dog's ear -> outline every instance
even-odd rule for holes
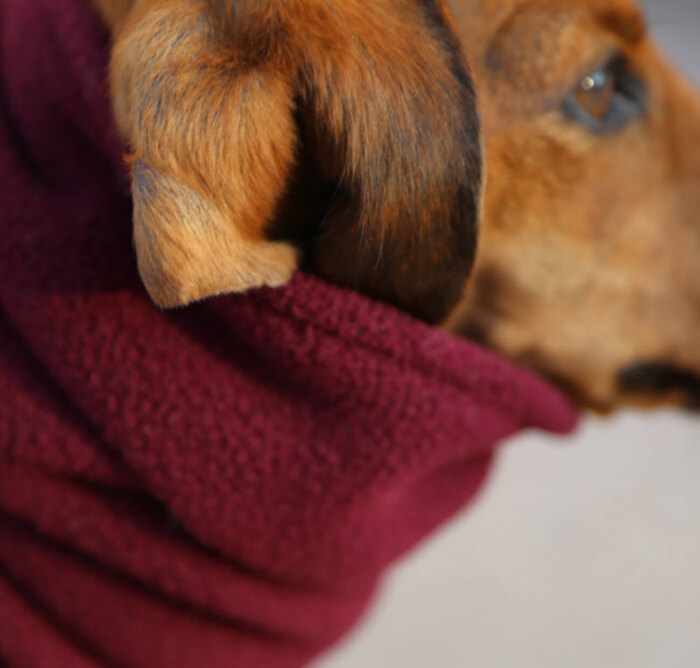
[[[460,299],[472,267],[476,247],[482,185],[482,156],[480,131],[473,80],[445,4],[438,0],[422,0],[410,3],[374,2],[364,16],[351,16],[352,32],[331,35],[342,46],[332,63],[311,60],[310,107],[312,114],[307,134],[312,137],[316,156],[328,180],[336,183],[336,195],[320,228],[312,252],[312,267],[323,276],[392,303],[430,322],[442,322]]]
[[[274,215],[295,159],[297,132],[293,117],[293,92],[285,77],[274,70],[253,68],[226,44],[205,3],[173,2],[169,0],[148,0],[133,7],[115,34],[111,63],[111,90],[116,119],[132,150],[134,217],[134,240],[141,277],[154,302],[165,307],[181,305],[215,294],[240,291],[259,286],[277,286],[287,281],[298,266],[298,253],[292,245],[267,239],[265,225]]]
[[[442,0],[376,0],[370,7],[360,0],[335,0],[317,4],[266,0],[253,3],[212,0],[202,3],[149,0],[136,4],[116,31],[111,68],[111,83],[116,118],[133,151],[136,250],[142,279],[156,303],[167,306],[186,303],[213,294],[284,282],[298,265],[293,246],[270,239],[274,221],[280,220],[302,147],[335,193],[314,236],[310,265],[321,275],[393,303],[431,321],[443,320],[460,295],[473,261],[479,204],[481,163],[479,133],[472,80]]]
[[[278,286],[288,281],[297,265],[297,252],[288,244],[254,237],[232,221],[236,218],[224,204],[217,205],[216,198],[202,194],[202,190],[179,181],[172,176],[138,161],[133,168],[134,236],[139,272],[146,288],[155,302],[164,307],[181,305],[220,293],[243,291],[256,286]]]

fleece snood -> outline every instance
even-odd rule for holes
[[[301,666],[337,640],[360,617],[386,567],[472,500],[485,478],[496,445],[528,426],[565,433],[574,427],[575,414],[568,402],[541,380],[474,345],[416,321],[394,309],[300,273],[285,288],[226,296],[168,313],[153,307],[139,282],[131,239],[131,206],[120,144],[110,114],[106,82],[108,39],[86,0],[2,0],[0,7],[0,664],[57,668],[90,666],[275,668]]]

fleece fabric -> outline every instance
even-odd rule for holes
[[[0,664],[12,667],[88,668],[93,666],[290,668],[304,665],[348,631],[366,607],[385,568],[472,500],[483,482],[496,445],[525,427],[568,432],[576,416],[567,401],[542,381],[486,351],[361,296],[299,273],[285,288],[223,297],[167,313],[153,307],[139,282],[131,242],[130,200],[119,141],[110,114],[106,82],[108,39],[86,0],[2,0],[0,7],[0,597]]]

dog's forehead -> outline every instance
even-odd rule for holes
[[[499,113],[529,114],[557,107],[579,78],[592,69],[600,66],[617,51],[633,49],[646,36],[646,26],[642,12],[632,0],[453,0],[452,6],[466,51],[477,78],[481,83],[481,93],[497,104]]]
[[[566,26],[575,22],[588,22],[588,28],[597,27],[603,32],[608,32],[627,43],[635,44],[646,36],[646,23],[639,5],[633,0],[451,0],[450,4],[463,35],[468,41],[464,46],[473,53],[480,47],[485,48],[496,35],[508,32],[513,39],[536,36],[541,40],[554,36]]]

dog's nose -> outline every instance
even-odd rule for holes
[[[622,370],[619,375],[619,385],[624,392],[641,395],[654,396],[660,396],[674,392],[679,392],[683,395],[687,407],[700,411],[700,374],[663,362],[655,361],[653,362],[639,362],[631,365]]]

